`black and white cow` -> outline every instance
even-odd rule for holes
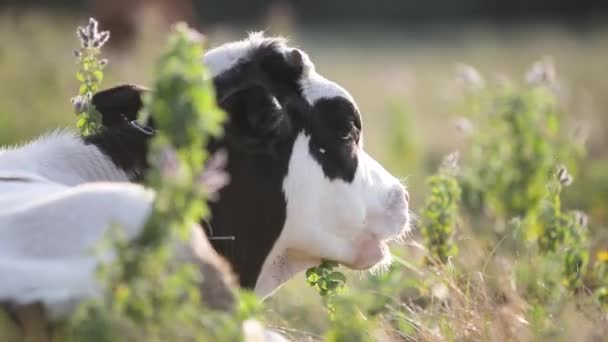
[[[217,233],[236,236],[233,256],[224,252],[233,264],[244,286],[253,287],[258,294],[266,296],[298,272],[319,263],[321,258],[335,260],[352,269],[368,269],[389,259],[386,242],[408,231],[408,195],[402,184],[363,150],[362,125],[361,115],[351,95],[343,87],[319,75],[307,54],[289,46],[284,39],[265,38],[259,32],[242,41],[223,45],[208,52],[203,59],[212,72],[220,105],[227,111],[230,120],[225,138],[211,146],[228,148],[229,158],[228,168],[232,181],[220,194],[220,201],[211,205],[212,213],[211,225]]]
[[[388,260],[386,242],[404,234],[408,229],[408,195],[401,183],[363,151],[361,115],[351,95],[339,85],[321,76],[307,55],[300,50],[288,46],[285,40],[278,38],[267,38],[256,32],[243,41],[226,44],[211,50],[203,58],[212,73],[219,104],[229,114],[225,137],[210,143],[210,150],[226,149],[229,155],[228,170],[232,182],[220,192],[219,202],[210,203],[212,214],[210,225],[215,235],[235,236],[234,242],[216,242],[215,246],[232,264],[240,278],[241,285],[255,289],[262,296],[266,296],[296,273],[316,264],[323,258],[335,260],[353,269],[367,269]],[[125,86],[97,95],[98,106],[116,128],[121,126],[118,116],[124,115],[122,127],[135,118],[138,107],[141,89]],[[135,160],[120,154],[111,155],[119,165],[122,159]]]
[[[368,269],[388,262],[390,257],[386,243],[408,232],[408,195],[402,184],[363,151],[361,116],[352,96],[337,84],[322,77],[304,52],[288,46],[284,39],[263,37],[259,32],[242,41],[226,44],[209,51],[203,58],[213,74],[218,102],[228,115],[224,137],[209,143],[210,152],[222,149],[228,152],[227,170],[232,181],[220,193],[219,200],[210,204],[212,216],[206,227],[215,235],[236,237],[232,242],[220,241],[213,244],[231,263],[243,286],[252,288],[261,296],[267,296],[295,274],[320,262],[322,258],[334,260],[352,269]],[[3,232],[14,212],[3,210],[0,196],[0,259],[3,243],[22,239],[23,245],[11,249],[27,263],[29,254],[48,249],[60,254],[65,246],[71,246],[72,256],[96,241],[100,233],[81,232],[82,222],[91,222],[77,214],[82,209],[97,208],[99,228],[111,218],[105,211],[118,212],[115,219],[128,221],[129,236],[133,236],[145,220],[153,194],[134,184],[90,183],[98,180],[118,182],[139,180],[146,168],[148,132],[131,123],[141,106],[140,94],[143,90],[133,86],[121,86],[97,94],[92,100],[103,115],[107,130],[83,141],[70,134],[60,133],[43,138],[23,148],[0,152],[0,177],[11,178],[41,179],[40,190],[32,188],[32,194],[63,193],[77,195],[64,211],[49,212],[40,222],[22,217],[20,223],[28,226],[30,236],[22,238],[19,224]],[[0,181],[0,193],[14,186],[10,203],[19,203],[19,186]],[[68,263],[77,259],[72,258],[56,270],[65,272],[85,265]],[[75,285],[89,286],[93,274],[89,272]],[[34,231],[39,225],[47,225],[42,234]],[[93,269],[92,259],[87,259],[87,272]],[[0,260],[0,278],[4,278],[2,264]],[[43,273],[52,278],[53,270]],[[61,229],[58,236],[52,229]]]

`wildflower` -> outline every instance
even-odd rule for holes
[[[110,32],[108,31],[103,31],[97,36],[97,40],[101,46],[105,45],[105,43],[109,40],[110,34]]]
[[[548,86],[554,85],[556,80],[556,73],[554,64],[550,60],[544,59],[534,63],[530,70],[526,71],[525,78],[528,84],[535,86],[543,85]]]
[[[84,49],[93,47],[97,49],[102,47],[109,39],[110,35],[109,31],[98,31],[98,22],[94,18],[90,18],[87,27],[77,27],[77,35],[81,43],[81,47]]]
[[[177,24],[176,30],[178,30],[184,33],[185,35],[189,40],[198,44],[200,44],[204,41],[204,37],[201,33],[196,30],[183,25]]]
[[[180,171],[180,161],[175,150],[169,147],[167,147],[162,150],[158,159],[158,167],[162,176],[165,177],[174,179],[179,177]]]
[[[440,172],[445,173],[450,175],[454,175],[458,172],[459,166],[458,167],[459,159],[459,153],[460,152],[456,151],[447,155],[442,161],[440,168]]]
[[[98,23],[94,18],[90,18],[88,24],[84,27],[78,27],[76,32],[81,45],[80,49],[74,51],[74,55],[77,59],[79,69],[76,76],[80,84],[78,96],[72,99],[72,103],[77,114],[81,114],[77,126],[80,130],[83,136],[91,134],[99,130],[101,126],[101,114],[97,112],[91,102],[92,95],[98,90],[103,78],[103,69],[108,63],[106,59],[99,59],[100,55],[100,49],[108,40],[110,36],[109,31],[98,31]]]
[[[485,81],[481,75],[473,66],[465,64],[458,64],[456,67],[456,76],[458,81],[462,84],[468,88],[472,90],[478,90],[482,89],[485,85]]]
[[[206,164],[203,172],[196,178],[196,183],[205,190],[209,200],[213,201],[217,200],[217,195],[221,189],[230,182],[230,175],[224,171],[228,159],[226,151],[220,150],[213,154]]]
[[[77,30],[77,35],[81,43],[81,47],[84,48],[88,47],[89,39],[89,37],[85,28],[83,27],[78,27]]]
[[[571,185],[573,181],[573,177],[569,174],[565,166],[561,165],[558,169],[557,173],[557,177],[559,181],[562,185],[567,186]]]
[[[473,131],[473,123],[468,118],[462,117],[460,117],[456,119],[455,124],[456,129],[461,133],[468,135],[472,133]]]
[[[596,259],[600,262],[608,262],[608,250],[601,250],[596,253]]]
[[[584,212],[580,211],[576,210],[578,211],[574,211],[573,215],[574,219],[578,226],[583,227],[581,228],[586,228],[588,223],[588,217]]]
[[[90,101],[89,97],[85,95],[78,95],[71,99],[71,100],[75,113],[78,114],[86,112],[87,109]]]

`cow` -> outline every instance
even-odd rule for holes
[[[260,297],[267,297],[296,274],[328,258],[356,271],[385,266],[390,260],[387,242],[403,237],[409,230],[408,194],[403,184],[364,151],[361,114],[353,98],[344,88],[320,75],[306,52],[288,45],[285,39],[254,33],[243,40],[222,45],[208,51],[202,58],[211,72],[218,104],[228,114],[223,136],[209,141],[209,152],[226,151],[228,156],[226,169],[231,182],[219,191],[218,201],[209,202],[211,217],[201,223],[216,250],[227,259],[243,287],[253,289]],[[88,296],[96,262],[83,254],[100,238],[105,226],[113,219],[124,224],[130,238],[136,236],[148,214],[153,195],[138,184],[148,167],[147,160],[148,143],[155,130],[154,122],[140,123],[134,121],[142,105],[141,97],[146,89],[131,85],[122,85],[97,93],[92,102],[102,114],[104,129],[99,133],[83,139],[64,131],[41,138],[24,147],[0,151],[0,191],[10,194],[0,207],[0,244],[11,245],[8,255],[25,267],[33,266],[41,275],[24,272],[22,286],[29,281],[52,284],[61,282],[62,274],[82,269],[82,279],[56,296],[66,299],[71,291]],[[60,262],[46,268],[45,257]],[[33,217],[19,215],[24,206]],[[41,208],[37,197],[45,199]],[[4,289],[0,283],[0,301]],[[70,259],[61,259],[66,252]]]
[[[390,262],[385,242],[400,237],[409,231],[408,193],[402,184],[364,151],[361,115],[353,98],[344,88],[320,75],[308,55],[299,49],[290,47],[285,39],[266,37],[261,33],[252,33],[247,39],[222,45],[207,52],[203,58],[212,75],[218,104],[228,115],[224,136],[210,142],[209,151],[227,150],[229,158],[227,169],[232,181],[220,191],[219,201],[210,203],[212,217],[206,224],[215,235],[234,237],[234,240],[213,240],[214,246],[230,261],[239,277],[242,286],[254,289],[260,296],[267,296],[295,274],[318,263],[323,258],[335,260],[352,269],[367,269]],[[113,130],[127,129],[141,106],[141,94],[146,90],[135,86],[125,85],[97,94],[94,101]],[[109,153],[116,162],[134,159]],[[145,165],[143,158],[137,165]]]

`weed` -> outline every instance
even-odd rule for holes
[[[101,128],[101,114],[94,107],[91,100],[94,93],[97,92],[104,76],[103,71],[108,62],[107,59],[100,59],[101,49],[109,39],[110,35],[110,31],[98,31],[98,23],[94,18],[90,18],[87,26],[83,27],[78,27],[77,33],[80,43],[80,48],[74,51],[79,69],[75,76],[80,83],[78,95],[71,99],[75,112],[80,116],[76,126],[80,129],[82,135],[85,136],[95,133]]]

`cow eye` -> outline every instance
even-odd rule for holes
[[[352,122],[348,130],[343,131],[340,135],[340,139],[346,142],[358,142],[360,133],[353,123]]]

